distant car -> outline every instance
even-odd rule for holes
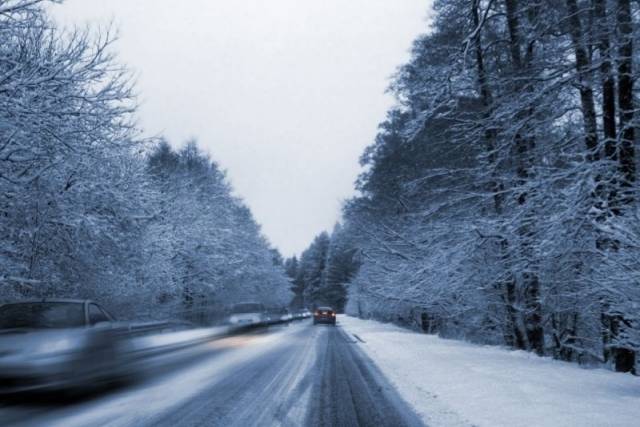
[[[303,319],[306,319],[312,317],[312,314],[310,310],[309,309],[305,309],[301,311],[301,315]]]
[[[318,307],[314,312],[313,317],[313,321],[314,325],[320,323],[326,323],[336,325],[336,312],[330,307]]]
[[[27,301],[0,305],[0,393],[9,393],[44,390],[55,390],[91,386],[116,379],[119,375],[120,362],[119,355],[123,353],[119,350],[120,338],[112,316],[96,303],[86,300],[45,299],[34,301]]]
[[[301,310],[295,310],[292,314],[293,320],[300,320],[305,318],[305,315],[303,311]]]
[[[293,317],[287,308],[279,307],[271,307],[266,309],[264,316],[264,325],[273,325],[286,324],[291,321]]]
[[[299,320],[309,318],[313,315],[312,314],[308,309],[300,309],[302,310],[298,310],[293,313],[293,317],[295,320]]]
[[[286,308],[284,308],[280,310],[279,319],[280,322],[288,322],[294,319],[294,315]]]
[[[259,325],[268,321],[265,307],[262,303],[249,302],[236,304],[230,308],[231,313],[228,319],[228,323],[235,326],[244,326]]]

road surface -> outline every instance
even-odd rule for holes
[[[150,362],[144,368],[144,378],[131,385],[88,396],[54,399],[50,396],[38,400],[1,401],[0,406],[0,426],[114,426],[164,426],[171,427],[188,426],[410,426],[422,424],[370,361],[359,349],[358,341],[337,326],[313,326],[309,320],[254,333],[222,339],[187,351]]]

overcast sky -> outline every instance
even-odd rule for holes
[[[52,7],[56,19],[64,25],[107,24],[112,21],[118,30],[119,40],[115,45],[120,59],[135,74],[141,107],[139,111],[140,123],[147,135],[165,135],[176,147],[192,136],[225,169],[236,191],[249,205],[267,237],[285,256],[301,252],[319,231],[331,229],[340,216],[341,201],[354,194],[353,184],[360,170],[358,159],[364,148],[373,141],[377,126],[394,100],[384,92],[396,67],[406,61],[412,40],[428,28],[427,19],[431,0],[129,0],[67,0],[61,5]]]

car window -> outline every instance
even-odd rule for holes
[[[0,307],[0,329],[27,328],[57,328],[80,327],[85,325],[84,308],[83,303],[51,302],[42,302],[38,303],[27,303],[7,304]]]
[[[100,322],[106,322],[110,321],[110,320],[104,312],[95,304],[90,304],[89,307],[89,322],[92,326]]]

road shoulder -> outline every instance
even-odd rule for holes
[[[366,353],[426,424],[432,426],[568,426],[636,426],[640,411],[637,401],[640,396],[640,380],[630,375],[616,373],[603,369],[584,369],[575,364],[538,357],[530,353],[491,346],[484,346],[422,334],[390,324],[340,315],[338,322],[349,336],[358,335],[365,343],[358,342],[359,348]]]

